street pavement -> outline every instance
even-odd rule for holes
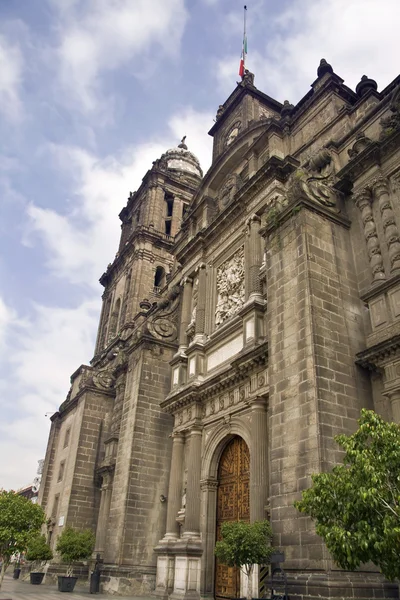
[[[36,585],[31,585],[29,580],[14,580],[11,575],[6,574],[0,592],[0,600],[88,600],[98,598],[98,600],[104,600],[111,599],[116,600],[115,596],[103,594],[89,594],[89,586],[80,585],[76,585],[74,592],[70,593],[67,592],[63,593],[58,591],[56,583]],[[125,596],[123,600],[149,600],[148,597],[132,596]]]

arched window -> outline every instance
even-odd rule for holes
[[[118,323],[121,304],[121,300],[119,297],[115,303],[111,316],[110,320],[109,331],[108,339],[109,341],[116,336],[117,332]]]
[[[174,203],[174,197],[171,193],[167,192],[165,192],[165,196],[164,196],[166,204],[165,228],[165,232],[167,235],[171,235],[172,222]]]
[[[111,298],[108,298],[105,305],[104,316],[102,320],[101,331],[101,333],[99,341],[98,351],[102,351],[106,345],[106,340],[107,328],[110,314],[111,306]]]
[[[158,294],[165,285],[166,283],[166,278],[165,269],[161,266],[157,266],[154,279],[154,293]]]

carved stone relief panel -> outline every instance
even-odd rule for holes
[[[244,258],[244,246],[241,246],[231,258],[223,263],[217,270],[217,299],[215,317],[215,325],[218,326],[231,317],[241,308],[245,300]]]
[[[389,292],[388,295],[391,311],[394,318],[396,318],[400,317],[400,290],[399,288]]]
[[[373,329],[375,329],[388,322],[388,317],[386,304],[385,297],[382,297],[375,300],[369,304],[371,318],[371,322]]]

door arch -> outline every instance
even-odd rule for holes
[[[231,521],[249,521],[250,517],[249,503],[250,497],[249,492],[250,470],[250,453],[246,442],[240,436],[235,436],[227,444],[221,455],[218,467],[218,480],[216,529],[217,541],[221,536],[220,531],[223,523]],[[216,560],[215,575],[215,599],[221,599],[240,597],[240,572],[238,568],[227,567]]]

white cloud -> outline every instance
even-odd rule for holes
[[[55,276],[66,278],[70,283],[92,285],[98,291],[98,279],[114,256],[117,250],[120,231],[118,214],[125,204],[128,194],[139,187],[143,177],[154,161],[169,147],[176,145],[182,136],[187,135],[188,148],[197,155],[201,162],[203,169],[207,169],[211,160],[211,139],[207,134],[207,130],[212,124],[211,115],[188,108],[181,111],[170,119],[169,126],[171,133],[166,136],[133,148],[127,148],[117,157],[98,158],[87,151],[77,147],[50,146],[51,155],[56,158],[59,168],[68,169],[74,190],[74,194],[69,203],[70,209],[67,214],[61,214],[51,209],[38,207],[34,204],[29,204],[28,213],[31,220],[31,231],[39,234],[48,250],[49,266]]]
[[[60,34],[58,56],[61,65],[60,72],[61,82],[69,97],[73,97],[85,111],[90,111],[101,107],[100,77],[103,72],[116,69],[123,65],[127,67],[127,73],[143,77],[145,60],[150,64],[163,57],[175,58],[179,55],[180,43],[187,18],[184,0],[134,0],[86,0],[82,3],[71,0],[52,0],[51,4],[59,11],[59,30]]]
[[[397,0],[351,0],[305,0],[301,2],[292,2],[287,9],[271,22],[271,34],[263,52],[253,52],[249,46],[248,68],[256,74],[256,86],[281,101],[288,99],[294,103],[307,93],[310,85],[317,77],[316,73],[319,61],[323,56],[333,67],[335,72],[345,79],[346,84],[354,88],[363,74],[376,78],[380,89],[389,83],[398,73],[398,66],[394,58],[400,54],[400,39],[398,35],[398,24],[400,16],[400,5]],[[229,94],[234,86],[238,65],[237,57],[227,56],[219,62],[218,77],[224,93]]]
[[[21,321],[14,313],[12,319],[6,316],[6,321],[11,335],[7,339],[6,349],[8,358],[3,358],[2,365],[7,374],[0,383],[0,410],[2,416],[0,422],[0,455],[4,458],[0,463],[0,488],[18,488],[31,482],[36,473],[37,460],[44,457],[49,426],[49,421],[45,416],[46,412],[54,413],[65,398],[69,385],[69,377],[82,362],[87,362],[92,355],[100,305],[100,300],[87,300],[76,308],[68,309],[38,305],[34,307],[33,315]],[[0,319],[4,311],[0,306]]]
[[[19,94],[22,81],[23,63],[23,56],[17,44],[11,44],[4,35],[0,35],[0,110],[7,119],[14,121],[20,118],[22,114],[22,107]]]
[[[15,312],[11,308],[7,306],[3,299],[0,296],[0,357],[4,349],[5,345],[6,336],[10,327],[14,321],[16,317]]]

